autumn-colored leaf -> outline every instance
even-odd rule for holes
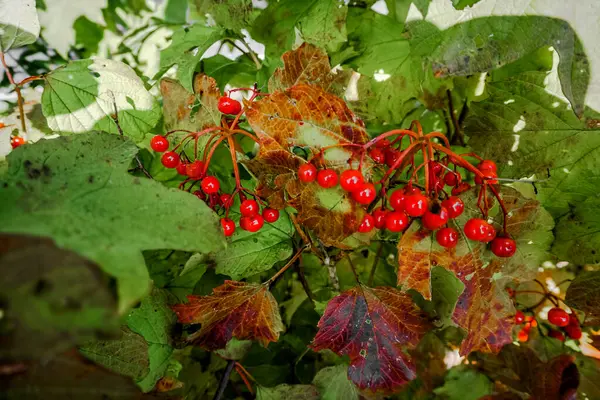
[[[265,347],[270,342],[278,341],[279,333],[284,330],[276,301],[265,285],[233,281],[225,281],[224,284],[213,289],[213,294],[208,296],[188,296],[189,303],[179,304],[172,307],[181,323],[192,324],[201,324],[201,328],[188,339],[194,343],[208,350],[223,349],[231,338],[259,340]]]
[[[311,346],[315,351],[329,349],[339,355],[349,355],[351,362],[348,371],[349,378],[361,389],[389,392],[415,378],[415,366],[409,355],[403,351],[402,346],[415,347],[430,326],[425,316],[412,302],[411,297],[394,288],[388,287],[369,288],[361,285],[344,292],[330,301],[318,325],[319,330]]]
[[[167,130],[181,129],[193,131],[199,131],[206,128],[220,124],[221,113],[218,110],[218,100],[221,94],[216,82],[213,78],[203,74],[197,74],[193,83],[194,93],[191,93],[175,80],[167,78],[162,79],[160,83],[160,88],[163,99],[163,114],[165,122],[165,126]]]
[[[282,56],[284,66],[277,69],[269,80],[269,91],[274,92],[278,90],[284,90],[299,84],[311,84],[320,87],[326,91],[340,95],[342,90],[342,83],[348,80],[348,73],[344,71],[339,71],[333,74],[327,54],[322,50],[315,46],[305,42],[301,46],[294,50],[286,52]]]

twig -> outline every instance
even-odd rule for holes
[[[226,41],[231,44],[245,55],[247,56],[254,62],[257,69],[260,69],[262,66],[256,55],[250,48],[248,44],[244,42],[248,49],[247,51],[242,48],[236,43],[235,44],[235,39],[227,38],[223,40]]]
[[[236,362],[235,360],[229,360],[225,370],[222,377],[221,378],[218,389],[213,398],[213,400],[221,400],[221,399],[228,384],[230,376],[235,366]]]
[[[452,140],[454,143],[457,138],[459,143],[462,147],[465,145],[464,141],[464,137],[460,128],[458,121],[456,117],[455,112],[453,105],[452,94],[448,88],[446,92],[447,93],[449,110],[450,115],[454,128],[454,133],[452,136]]]
[[[383,249],[384,243],[380,243],[380,244],[375,256],[375,259],[372,266],[369,277],[368,282],[368,286],[372,286],[377,265],[378,265],[378,261],[381,255],[381,253]]]
[[[5,60],[5,54],[2,52],[0,52],[0,59],[5,70],[10,83],[14,85],[14,89],[17,94],[17,100],[21,123],[21,127],[23,132],[27,133],[27,130],[25,120],[24,110],[23,103],[23,99],[19,85],[16,84],[10,71]]]
[[[315,302],[313,293],[312,292],[304,274],[304,270],[302,264],[301,259],[297,262],[296,266],[298,274],[299,279],[308,298],[315,307]]]
[[[459,116],[458,121],[459,127],[461,127],[462,128],[464,121],[465,120],[468,113],[469,109],[467,102],[467,100],[465,100],[463,107]]]
[[[357,284],[361,285],[359,284],[361,283],[359,278],[352,260],[349,252],[345,254],[347,258]]]
[[[284,267],[283,267],[268,280],[264,283],[267,287],[269,287],[274,283],[276,279],[289,269],[289,267],[293,265],[297,259],[301,256],[302,252],[309,248],[310,246],[311,245],[307,244],[306,245],[297,250],[297,251]]]

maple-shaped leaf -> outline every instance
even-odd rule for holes
[[[311,84],[320,87],[326,91],[339,95],[343,93],[343,83],[349,79],[350,71],[341,71],[333,72],[327,54],[319,48],[311,44],[305,42],[301,46],[294,50],[286,52],[282,55],[283,67],[276,69],[268,82],[269,92],[274,92],[278,90],[284,90],[299,84]]]
[[[197,74],[193,82],[194,93],[191,93],[175,80],[167,78],[162,79],[160,83],[160,89],[163,99],[163,112],[165,127],[167,131],[178,129],[197,131],[220,124],[221,113],[218,110],[218,100],[221,94],[216,82],[213,78],[203,74]]]
[[[188,303],[176,305],[172,307],[181,323],[192,324],[201,324],[201,328],[188,339],[194,343],[208,350],[224,349],[230,338],[259,340],[265,347],[270,342],[278,341],[279,333],[284,330],[276,301],[265,285],[233,281],[225,281],[224,284],[213,289],[213,294],[206,296],[188,296]]]
[[[342,293],[331,300],[328,304],[324,314],[318,324],[319,329],[311,346],[314,351],[329,349],[339,355],[349,355],[351,362],[348,371],[348,376],[359,388],[374,391],[390,392],[409,381],[415,378],[415,366],[409,355],[403,351],[402,346],[414,347],[430,327],[427,318],[413,303],[410,296],[392,287],[383,287],[371,288],[361,285]]]

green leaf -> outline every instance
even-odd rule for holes
[[[120,125],[124,134],[139,142],[145,133],[154,127],[160,117],[160,108],[157,101],[146,89],[142,81],[128,65],[118,61],[96,58],[92,60],[77,60],[57,69],[45,76],[46,85],[42,98],[42,110],[51,129],[64,134],[73,133],[82,133],[99,130],[111,133],[120,133],[112,116],[116,109]]]
[[[36,4],[35,0],[3,0],[0,4],[0,52],[6,52],[10,49],[20,47],[35,42],[40,33],[40,26],[36,9]]]
[[[285,260],[291,256],[293,250],[292,239],[294,228],[286,212],[281,212],[280,217],[274,224],[266,224],[259,232],[251,233],[237,228],[227,248],[215,254],[216,273],[227,275],[236,280],[243,279],[272,268],[275,263]],[[238,219],[234,218],[237,224]]]
[[[324,368],[319,371],[314,378],[313,383],[317,388],[321,396],[321,400],[359,400],[359,392],[357,388],[348,378],[348,366],[344,364],[340,364],[340,365]]]
[[[474,5],[480,1],[481,0],[452,0],[452,3],[455,9],[460,10],[462,10],[467,7],[470,7]]]
[[[451,369],[447,375],[443,386],[433,390],[435,394],[447,400],[477,400],[493,392],[493,384],[488,377],[474,369],[466,367],[460,366]]]
[[[272,388],[260,386],[257,387],[257,400],[283,400],[287,399],[304,400],[316,400],[320,398],[317,389],[311,385],[294,385],[282,384]]]
[[[464,291],[464,284],[450,271],[442,267],[437,266],[432,268],[431,273],[431,279],[432,297],[431,304],[437,318],[442,325],[448,325],[450,322],[455,309],[456,303],[459,297]]]
[[[142,378],[148,374],[149,370],[148,349],[148,345],[143,337],[126,328],[122,328],[121,332],[122,336],[117,340],[108,340],[93,342],[78,349],[84,356],[98,364],[118,374],[128,376],[136,380]]]
[[[578,398],[591,399],[600,398],[600,360],[593,358],[584,356],[579,353],[576,353],[576,363],[579,373],[580,383],[578,389]]]
[[[192,294],[195,287],[207,270],[206,259],[205,255],[198,253],[193,254],[188,252],[160,250],[156,251],[144,252],[144,257],[151,277],[156,287],[165,288],[172,294],[178,298],[179,302],[185,302],[188,295]]]
[[[128,175],[127,169],[138,148],[128,139],[115,135],[95,133],[40,141],[32,145],[22,146],[8,156],[9,167],[7,173],[0,178],[0,203],[4,204],[0,211],[0,231],[52,236],[58,246],[75,251],[96,262],[108,273],[117,278],[120,312],[126,310],[148,292],[150,283],[141,250],[171,248],[189,251],[212,252],[222,247],[223,241],[215,214],[194,196],[175,189],[168,189],[153,181]]]
[[[224,88],[227,84],[237,87],[249,87],[255,82],[257,70],[255,64],[247,57],[242,57],[232,60],[220,54],[202,60],[203,68],[203,72],[215,79],[218,87]]]
[[[166,291],[158,289],[154,289],[150,295],[142,300],[140,307],[132,310],[127,319],[127,325],[134,332],[142,336],[148,344],[149,373],[141,379],[136,380],[142,391],[147,392],[153,389],[156,383],[163,375],[168,365],[169,360],[173,351],[170,338],[171,332],[177,320],[176,316],[169,306],[174,300]]]
[[[165,19],[168,23],[177,24],[184,24],[186,23],[188,8],[188,0],[168,0],[165,9]]]
[[[238,31],[248,27],[251,23],[256,14],[253,10],[252,0],[227,0],[223,1],[205,0],[194,0],[200,15],[210,14],[217,24],[231,30]]]
[[[85,16],[80,16],[75,22],[73,26],[76,34],[75,41],[76,46],[81,48],[83,56],[86,58],[91,57],[98,53],[99,44],[102,40],[104,36],[104,28],[100,25],[91,21]]]
[[[229,360],[240,360],[244,358],[252,346],[253,342],[250,340],[239,340],[234,337],[228,341],[225,349],[220,349],[215,352],[223,358]]]
[[[59,249],[51,239],[32,236],[12,235],[0,234],[0,302],[4,313],[0,321],[0,359],[14,362],[37,359],[61,352],[75,345],[87,342],[99,336],[108,335],[118,332],[117,300],[115,293],[111,290],[109,277],[101,271],[96,264],[68,250]],[[9,223],[8,219],[2,216],[3,225]],[[11,208],[8,203],[3,203],[3,209]]]
[[[589,64],[581,43],[575,32],[566,21],[540,16],[491,16],[471,20],[454,26],[442,32],[443,40],[431,56],[434,72],[441,76],[464,76],[495,69],[515,61],[542,47],[553,46],[559,54],[560,60],[558,71],[563,91],[570,102],[576,114],[580,115],[584,110],[584,103],[590,76]]]
[[[401,23],[405,23],[411,4],[414,4],[415,6],[423,16],[426,16],[428,11],[431,0],[385,0],[388,10],[388,15],[392,18]]]
[[[594,197],[590,197],[584,201],[577,204],[570,209],[569,213],[559,218],[557,225],[555,229],[556,239],[552,248],[552,253],[561,259],[580,265],[589,264],[596,264],[600,263],[600,218],[598,211],[600,204],[600,200]]]
[[[183,63],[184,69],[178,72],[178,77],[181,83],[188,91],[193,92],[192,82],[193,72],[202,55],[211,45],[224,36],[224,30],[218,26],[205,26],[199,23],[191,26],[185,26],[174,32],[170,46],[161,51],[160,60],[160,69],[159,76],[165,73],[171,66]]]
[[[276,59],[285,51],[291,49],[295,39],[294,27],[298,27],[305,41],[324,48],[330,51],[336,51],[346,39],[346,28],[345,24],[347,8],[343,1],[337,0],[304,1],[300,2],[295,0],[284,0],[277,2],[270,2],[267,8],[255,19],[251,32],[253,37],[266,45],[266,51],[267,55]]]
[[[581,311],[585,312],[585,325],[599,325],[600,321],[600,271],[586,272],[579,275],[572,281],[567,290],[565,300],[567,305]]]

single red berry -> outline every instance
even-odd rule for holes
[[[392,232],[400,232],[404,230],[408,227],[409,222],[409,218],[402,212],[394,211],[387,214],[386,219],[386,228]]]
[[[236,115],[241,112],[242,107],[240,102],[231,98],[227,96],[223,96],[219,98],[218,104],[218,108],[221,113],[225,114]]]
[[[453,187],[457,185],[458,181],[458,176],[455,172],[449,171],[444,176],[444,183],[449,186],[451,186]]]
[[[391,194],[389,198],[389,202],[391,207],[396,211],[404,211],[404,200],[405,202],[406,195],[403,189],[398,189]]]
[[[485,171],[481,171],[484,177],[487,184],[497,184],[498,182],[497,180],[492,178],[497,178],[497,174],[495,171],[491,170],[483,170]],[[476,184],[482,185],[481,184],[483,183],[484,179],[483,179],[478,176],[476,176],[474,180]]]
[[[14,149],[18,147],[27,143],[27,142],[23,137],[17,136],[12,136],[10,140],[10,142],[12,149]]]
[[[442,201],[442,206],[446,208],[448,212],[450,218],[456,218],[462,214],[464,210],[464,203],[458,196],[452,196]]]
[[[351,192],[358,189],[364,182],[364,178],[361,172],[357,170],[346,170],[341,173],[340,178],[340,186],[346,191]]]
[[[490,224],[490,228],[487,230],[487,234],[485,238],[481,240],[481,242],[486,243],[488,243],[492,241],[496,238],[497,233],[495,229]]]
[[[518,310],[515,315],[515,323],[520,325],[521,324],[524,322],[525,322],[525,316],[523,312],[519,310]]]
[[[361,204],[366,205],[370,204],[374,200],[376,196],[376,191],[375,186],[371,183],[364,183],[356,190],[352,192],[352,196],[355,201]]]
[[[559,327],[565,327],[569,325],[569,314],[564,310],[555,306],[554,308],[550,309],[548,313],[548,321],[552,324]]]
[[[464,225],[463,229],[465,234],[468,239],[476,241],[483,241],[487,239],[490,234],[490,230],[495,232],[492,226],[485,220],[476,218],[472,218]]]
[[[186,165],[186,175],[191,178],[197,180],[202,178],[204,174],[204,170],[205,164],[200,160],[195,160],[195,161]]]
[[[453,228],[448,227],[440,229],[436,233],[436,239],[438,243],[442,246],[446,248],[452,248],[456,246],[458,242],[459,237],[458,232]]]
[[[273,223],[277,221],[280,215],[279,211],[275,209],[269,208],[265,208],[262,213],[264,220],[268,222],[269,223]]]
[[[569,325],[574,325],[578,326],[580,325],[579,321],[574,313],[570,313],[572,314],[569,314]]]
[[[483,160],[477,165],[477,169],[481,171],[486,171],[490,170],[494,172],[497,172],[497,167],[494,161],[490,160]]]
[[[219,200],[220,198],[220,202],[225,208],[229,208],[231,205],[232,201],[232,197],[231,195],[227,193],[224,193],[220,195]]]
[[[377,163],[382,164],[385,162],[385,156],[384,151],[378,148],[374,148],[370,150],[369,154],[372,159]]]
[[[315,180],[317,176],[317,168],[312,164],[308,163],[299,167],[298,174],[300,181],[307,183]]]
[[[258,203],[254,200],[250,199],[246,199],[241,202],[240,207],[240,212],[242,216],[247,217],[252,217],[258,214],[260,209]]]
[[[375,221],[374,217],[368,214],[366,214],[363,219],[358,229],[358,232],[362,233],[366,233],[372,231],[375,226]]]
[[[581,338],[582,336],[582,331],[580,327],[575,325],[569,325],[564,328],[564,329],[568,336],[573,339],[577,340]]]
[[[388,139],[384,138],[385,139],[381,139],[376,142],[375,145],[378,148],[385,148],[389,147],[391,143],[390,142]]]
[[[180,156],[176,153],[171,151],[167,151],[169,152],[166,152],[162,155],[161,160],[162,164],[167,168],[176,168],[178,164],[179,166],[180,160]]]
[[[156,135],[151,139],[150,144],[152,149],[157,152],[162,152],[166,151],[169,147],[169,143],[167,139],[167,138],[161,135]]]
[[[432,161],[430,165],[433,173],[435,176],[439,176],[444,170],[444,168],[442,164],[436,161]]]
[[[209,194],[216,193],[218,192],[220,187],[220,183],[216,177],[212,176],[206,176],[201,182],[201,187],[204,193]]]
[[[433,178],[432,176],[432,186],[435,191],[438,192],[442,191],[445,185],[443,179],[439,178],[434,176]]]
[[[338,175],[334,170],[330,169],[325,169],[319,171],[317,175],[317,182],[321,187],[326,188],[331,188],[337,185],[338,181]]]
[[[374,223],[375,228],[380,229],[384,228],[386,224],[386,217],[388,213],[388,211],[382,208],[380,208],[373,211]]]
[[[393,167],[396,162],[399,158],[401,154],[401,152],[397,150],[392,148],[389,148],[384,152],[385,156],[385,161],[387,166],[391,168],[392,167]]]
[[[247,231],[252,232],[256,232],[260,230],[263,227],[264,223],[264,219],[260,214],[252,217],[242,217],[242,219],[247,218],[246,229]]]
[[[418,193],[416,194],[408,195],[404,201],[404,207],[406,214],[412,217],[421,217],[427,212],[428,208],[428,198],[422,194]]]
[[[240,228],[243,230],[247,231],[250,229],[248,229],[250,222],[250,217],[241,217],[239,223]]]
[[[180,162],[176,167],[176,170],[179,175],[187,176],[187,166],[188,164],[184,162]]]
[[[561,332],[557,330],[549,330],[548,335],[549,337],[557,339],[562,342],[564,342],[565,338],[564,334]]]
[[[498,257],[511,257],[515,253],[517,248],[516,243],[513,239],[506,237],[497,237],[491,241],[491,249],[494,255]]]
[[[204,201],[206,200],[206,196],[205,193],[200,190],[197,190],[193,192],[194,195],[201,200]]]
[[[223,231],[224,235],[228,237],[229,236],[230,236],[234,233],[235,229],[235,225],[234,221],[228,218],[222,218],[220,221]]]
[[[427,210],[423,215],[421,220],[423,225],[426,229],[434,231],[440,228],[447,223],[449,219],[449,215],[448,211],[445,207],[441,206],[434,206],[431,210]]]
[[[471,185],[465,182],[459,182],[458,185],[451,190],[451,195],[456,196],[457,196],[467,191],[471,188]]]
[[[518,341],[523,342],[527,342],[529,337],[529,332],[530,331],[523,329],[518,333],[517,337]]]

